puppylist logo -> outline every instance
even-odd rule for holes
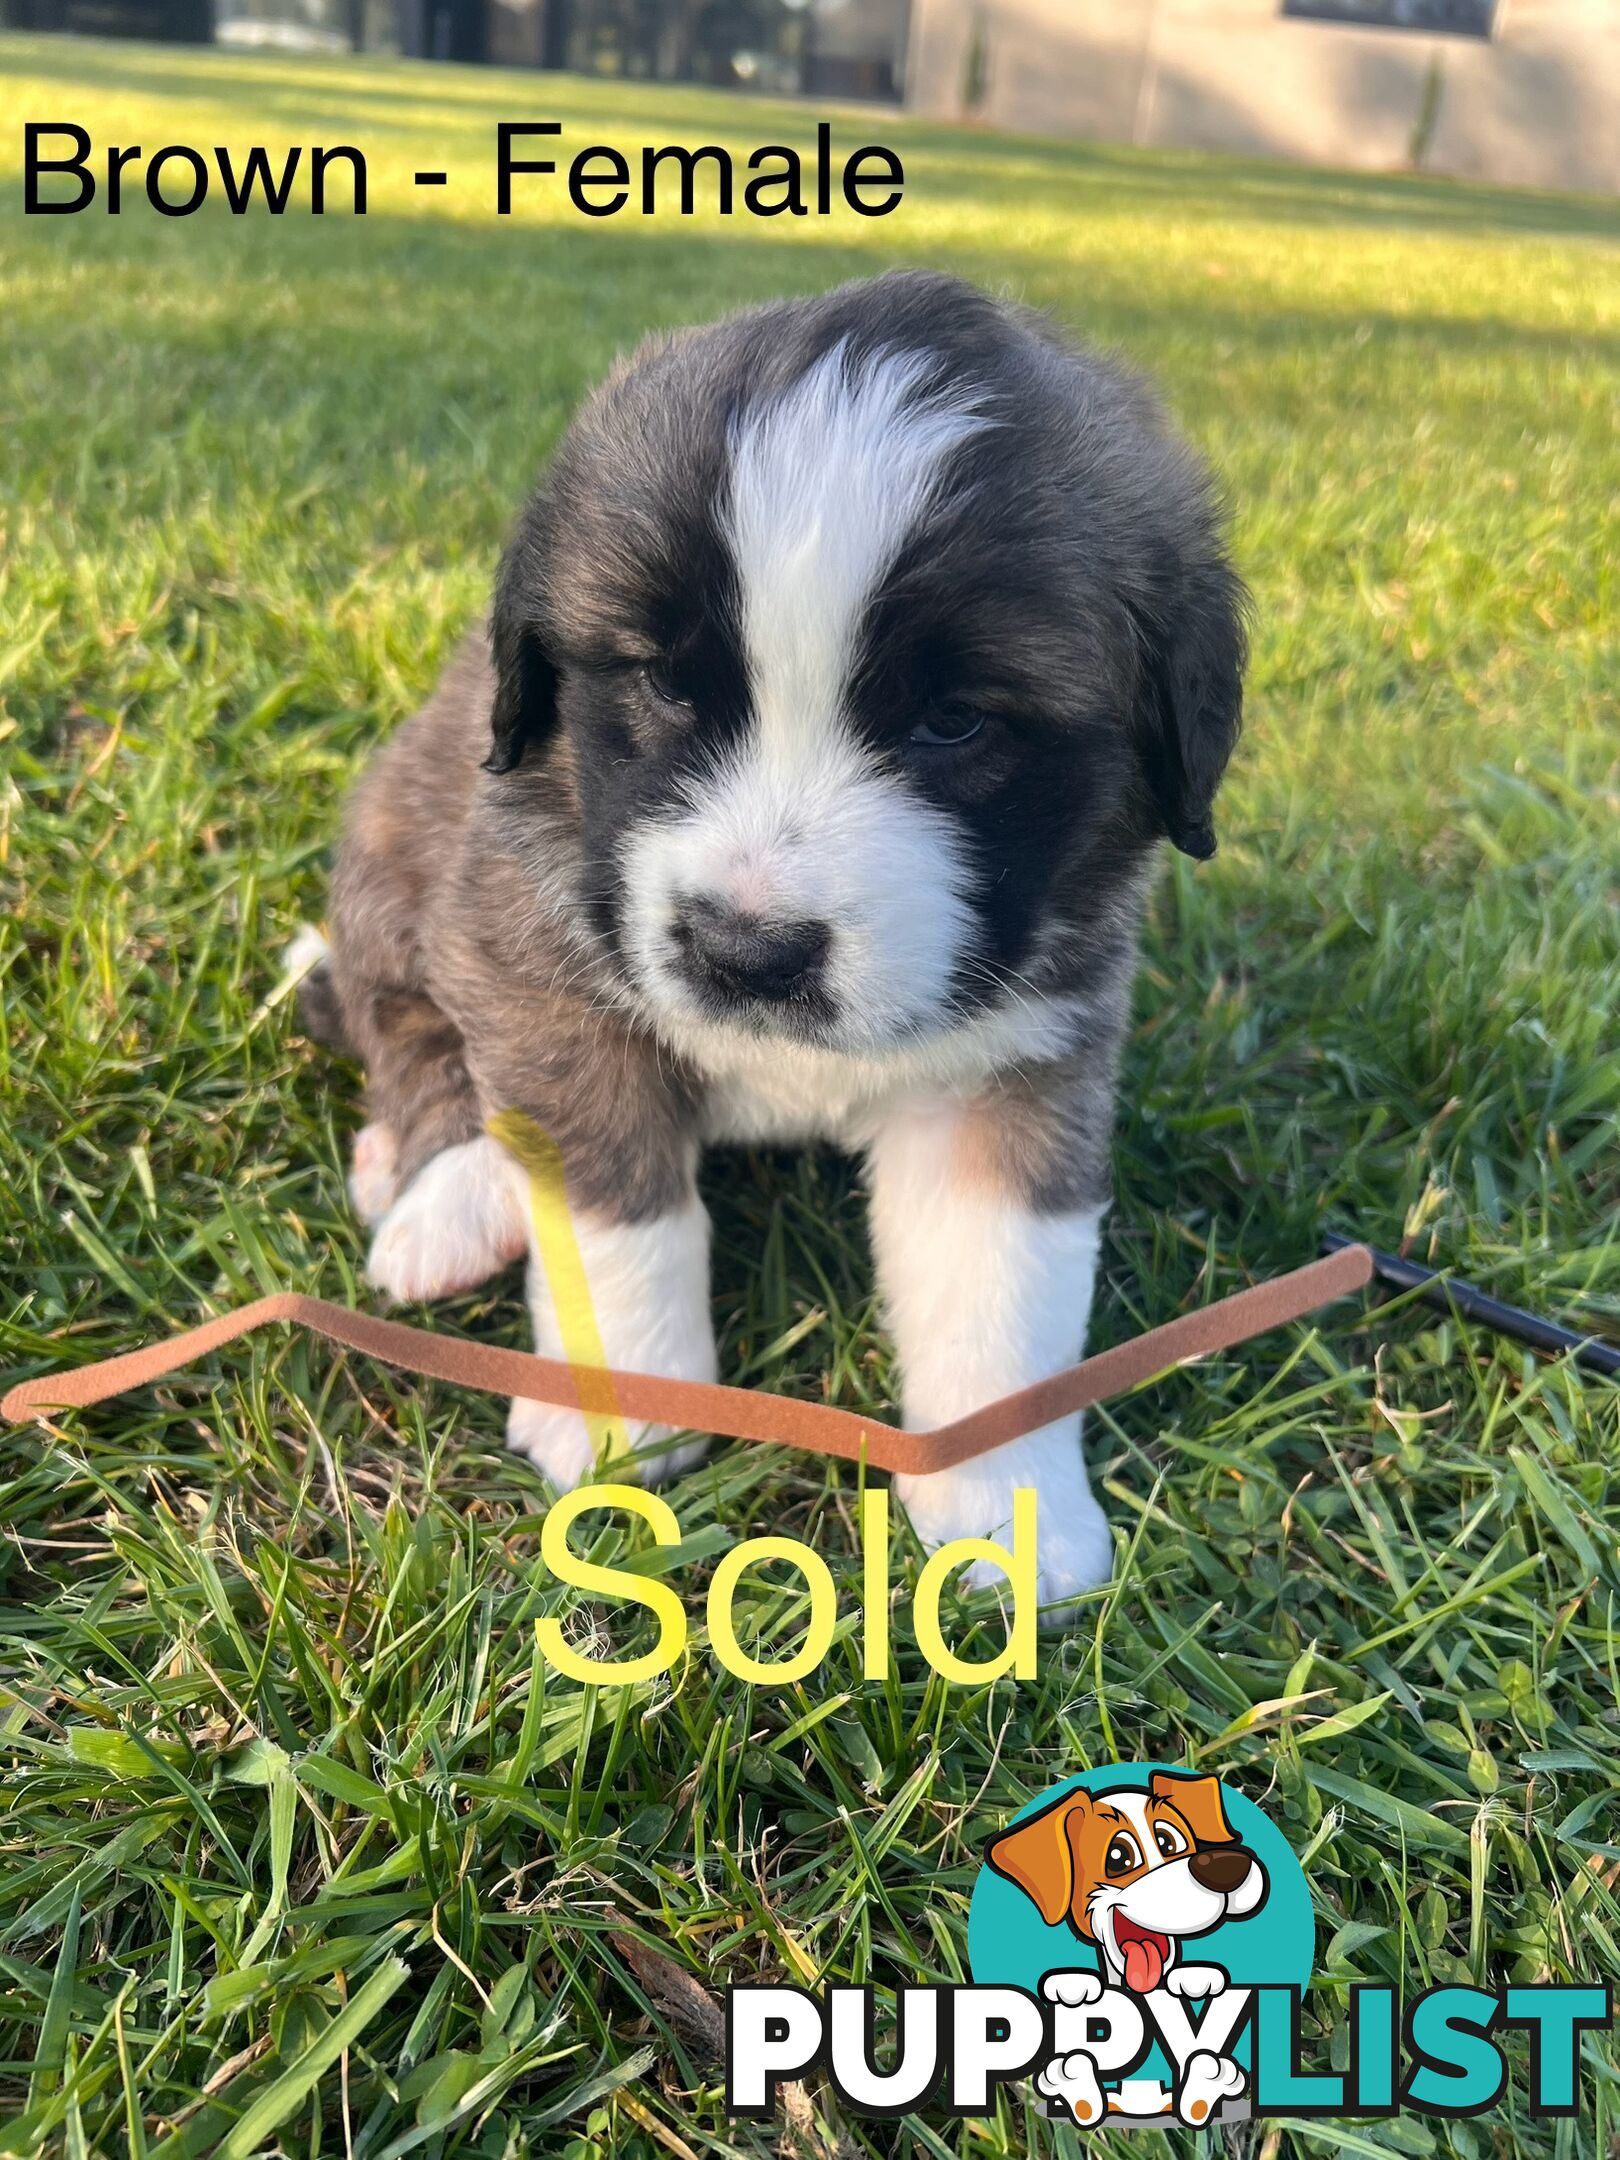
[[[1049,2008],[1050,2052],[1034,2079],[1051,2112],[1083,2127],[1177,2121],[1194,2128],[1251,2114],[1248,2030],[1255,1986],[1268,1983],[1295,1995],[1309,1980],[1314,1921],[1305,1878],[1288,1844],[1259,1811],[1210,1776],[1139,1767],[1087,1774],[1020,1816],[990,1844],[970,1913],[970,1956],[975,1977],[1026,1979]]]
[[[1539,2116],[1575,2115],[1582,2034],[1611,2022],[1605,1986],[1436,1986],[1402,2002],[1396,1987],[1361,1983],[1350,1989],[1348,2069],[1335,2073],[1302,2062],[1301,2010],[1312,1967],[1314,1916],[1306,1877],[1286,1840],[1255,1804],[1214,1778],[1152,1763],[1081,1772],[1032,1803],[987,1841],[969,1912],[970,1986],[900,1988],[881,2064],[873,1988],[736,1987],[727,1992],[727,2104],[738,2117],[768,2116],[779,2084],[822,2068],[847,2109],[871,2115],[987,2115],[1001,2086],[1032,2084],[1048,2115],[1084,2129],[1203,2127],[1276,2114],[1298,2117],[1473,2116],[1495,2109],[1508,2086],[1507,2036],[1528,2035],[1528,2112]]]

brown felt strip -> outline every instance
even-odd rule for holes
[[[1124,1393],[1179,1364],[1236,1346],[1366,1285],[1372,1278],[1371,1254],[1359,1244],[1185,1315],[930,1433],[912,1433],[827,1405],[733,1387],[618,1371],[609,1372],[616,1409],[625,1418],[739,1439],[781,1443],[914,1475],[954,1466],[1082,1408]],[[486,1392],[523,1396],[566,1408],[582,1408],[582,1388],[594,1398],[598,1374],[543,1357],[424,1330],[290,1291],[254,1301],[171,1338],[113,1358],[15,1384],[0,1402],[0,1415],[13,1424],[47,1410],[88,1407],[162,1379],[210,1352],[275,1321],[294,1321],[324,1338],[410,1372]]]

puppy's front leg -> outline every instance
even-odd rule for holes
[[[539,1354],[637,1372],[712,1382],[718,1372],[709,1289],[709,1223],[696,1189],[697,1117],[692,1092],[654,1044],[620,1026],[595,1001],[529,985],[513,972],[493,977],[473,931],[462,944],[471,991],[461,1022],[486,1121],[506,1147],[528,1237],[527,1295]],[[600,1419],[517,1397],[508,1416],[507,1442],[536,1461],[558,1490],[572,1488],[596,1467],[598,1441],[611,1438]],[[668,1446],[669,1428],[629,1422],[625,1437],[643,1453],[639,1473],[651,1480],[672,1479],[701,1458],[702,1443]]]
[[[711,1382],[718,1374],[709,1293],[709,1223],[695,1189],[675,1205],[645,1218],[626,1217],[609,1206],[578,1205],[568,1215],[568,1232],[577,1245],[592,1321],[609,1367]],[[520,1398],[512,1401],[507,1442],[533,1459],[559,1491],[573,1487],[595,1467],[598,1432],[581,1414]],[[558,1312],[556,1289],[532,1226],[527,1288],[537,1351],[552,1357],[580,1355],[575,1314]],[[631,1423],[626,1428],[630,1444],[644,1455],[637,1466],[644,1477],[659,1482],[680,1475],[704,1455],[701,1441],[669,1446],[670,1428]]]
[[[880,1282],[899,1354],[907,1428],[936,1428],[1074,1363],[1081,1354],[1093,1290],[1104,1204],[1046,1205],[1051,1183],[1032,1176],[1004,1121],[1028,1114],[1029,1104],[972,1101],[907,1106],[882,1125],[869,1150],[872,1231]],[[1043,1605],[1106,1582],[1112,1565],[1111,1533],[1088,1484],[1075,1415],[945,1472],[896,1478],[896,1489],[923,1544],[932,1547],[962,1536],[1007,1537],[1014,1491],[1029,1486],[1038,1493],[1038,1567]]]

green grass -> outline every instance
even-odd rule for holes
[[[1127,1071],[1099,1345],[1309,1255],[1328,1221],[1451,1263],[1506,1295],[1613,1335],[1620,1326],[1620,845],[1619,213],[1612,205],[838,120],[840,140],[894,139],[910,175],[905,209],[884,223],[586,225],[536,185],[507,222],[491,215],[495,119],[560,116],[566,140],[810,139],[807,113],[544,78],[15,40],[0,43],[12,115],[82,120],[99,142],[359,140],[373,158],[370,216],[22,219],[19,126],[0,140],[0,759],[3,1363],[17,1370],[108,1352],[276,1286],[364,1297],[340,1172],[357,1089],[271,999],[282,941],[321,905],[341,789],[482,604],[503,527],[578,395],[639,330],[911,259],[1020,293],[1146,366],[1227,479],[1258,610],[1249,722],[1211,867],[1170,866],[1158,891]],[[1617,1392],[1418,1311],[1346,1307],[1097,1415],[1089,1445],[1120,1541],[1120,1574],[1027,1684],[954,1691],[922,1666],[899,1613],[895,1679],[863,1685],[852,1627],[854,1475],[784,1451],[726,1447],[676,1489],[693,1604],[720,1541],[763,1527],[812,1538],[839,1574],[846,1626],[819,1682],[751,1693],[694,1644],[677,1684],[586,1694],[536,1664],[532,1621],[559,1602],[536,1557],[544,1486],[498,1447],[501,1409],[278,1338],[129,1402],[0,1435],[0,2151],[242,2154],[1045,2154],[1078,2150],[1013,2099],[984,2125],[862,2123],[813,2086],[775,2130],[724,2121],[706,1989],[753,1976],[956,1977],[979,1844],[1013,1807],[1076,1765],[1147,1755],[1211,1766],[1263,1799],[1306,1857],[1320,1920],[1310,2045],[1341,2062],[1351,1980],[1620,1979]],[[823,1157],[717,1162],[717,1314],[727,1375],[888,1412],[892,1385],[848,1170]],[[1476,2124],[1271,2125],[1252,2151],[1596,2155],[1620,2133],[1615,2054],[1590,2041],[1579,2121],[1533,2124],[1515,2096]],[[514,1281],[436,1324],[521,1341]],[[760,1583],[745,1625],[794,1637],[793,1597]],[[451,168],[442,196],[408,186],[417,164]]]

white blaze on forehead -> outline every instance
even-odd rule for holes
[[[986,425],[972,389],[930,393],[923,388],[936,363],[924,353],[893,351],[857,363],[841,340],[783,394],[749,412],[734,429],[725,526],[740,584],[743,640],[760,745],[778,754],[808,747],[839,717],[863,612],[885,572],[928,509],[951,451]]]
[[[832,1040],[842,1051],[879,1054],[949,1018],[954,976],[975,935],[965,837],[956,822],[879,764],[849,725],[845,702],[863,616],[887,569],[927,514],[951,451],[985,424],[970,388],[947,394],[926,387],[937,362],[924,353],[890,352],[856,362],[841,341],[784,392],[746,413],[733,429],[723,525],[736,567],[751,710],[740,738],[680,785],[676,800],[632,835],[625,857],[625,946],[642,984],[655,994],[664,1026],[693,1055],[701,1046],[682,1030],[702,1016],[670,950],[670,919],[683,900],[700,893],[760,918],[821,923],[831,938],[818,986],[832,1014]]]
[[[1115,1790],[1099,1796],[1107,1805],[1125,1817],[1136,1834],[1144,1859],[1152,1864],[1161,1857],[1153,1840],[1148,1793],[1129,1790]]]

